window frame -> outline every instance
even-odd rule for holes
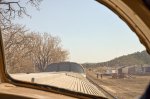
[[[139,39],[141,43],[145,46],[147,51],[150,53],[150,20],[149,23],[145,22],[150,19],[150,14],[146,14],[149,10],[145,7],[143,2],[141,1],[143,0],[136,0],[136,4],[134,0],[95,0],[98,2],[104,5],[112,11],[122,19],[133,31],[134,32],[135,32]],[[36,84],[28,82],[16,80],[11,78],[7,72],[5,64],[4,51],[2,38],[2,34],[0,30],[0,81],[3,83],[10,83],[15,85],[18,86],[30,88],[42,90],[52,92],[61,94],[75,97],[82,98],[93,98],[93,97],[97,98],[101,98],[103,99],[103,97],[99,97],[91,95],[84,94],[79,92],[75,92],[59,88],[56,87],[39,84]],[[141,10],[137,11],[136,10],[139,5],[143,7],[144,9],[142,13]],[[144,19],[145,16],[149,17],[149,19]],[[134,1],[134,5],[133,3]],[[144,11],[144,15],[143,13]],[[130,5],[131,4],[133,5]]]

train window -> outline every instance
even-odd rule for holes
[[[115,14],[107,8],[105,6],[101,5],[94,0],[76,0],[72,1],[68,0],[43,0],[40,5],[40,9],[38,12],[30,7],[26,7],[27,10],[32,17],[33,18],[25,17],[21,19],[17,18],[11,21],[14,24],[3,23],[8,24],[2,28],[2,34],[4,43],[5,59],[7,71],[12,78],[15,79],[44,85],[53,86],[58,88],[62,88],[70,91],[97,96],[108,97],[108,98],[131,99],[137,98],[141,96],[149,83],[150,77],[150,57],[141,43],[133,31],[131,31],[127,24],[124,22]]]

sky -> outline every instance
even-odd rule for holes
[[[119,56],[126,55],[134,52],[141,51],[145,49],[140,43],[138,39],[135,34],[130,29],[120,18],[107,8],[104,6],[93,0],[43,0],[43,1],[40,6],[40,10],[38,12],[35,8],[29,7],[27,9],[28,13],[32,16],[32,18],[26,17],[19,19],[14,20],[14,23],[18,23],[24,25],[32,31],[34,31],[42,33],[46,32],[49,33],[54,36],[59,36],[62,42],[61,43],[64,49],[68,50],[70,55],[68,61],[71,61],[80,63],[84,63],[89,62],[87,63],[102,62],[107,61]]]

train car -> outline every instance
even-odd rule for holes
[[[27,73],[11,74],[11,76],[15,79],[31,82],[36,83],[37,83],[50,86],[54,86],[56,87],[65,89],[71,91],[79,92],[85,94],[100,96],[105,97],[105,95],[93,84],[89,81],[87,80],[86,75],[84,71],[84,70],[83,66],[77,63],[71,62],[61,62],[59,63],[53,63],[47,66],[47,69],[46,67],[45,72],[37,73],[33,73],[25,74]]]

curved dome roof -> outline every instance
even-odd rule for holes
[[[53,63],[47,66],[48,67],[44,70],[47,72],[59,72],[63,71],[68,72],[83,73],[84,73],[84,69],[83,69],[82,65],[79,64],[74,62],[62,62],[58,63]]]

